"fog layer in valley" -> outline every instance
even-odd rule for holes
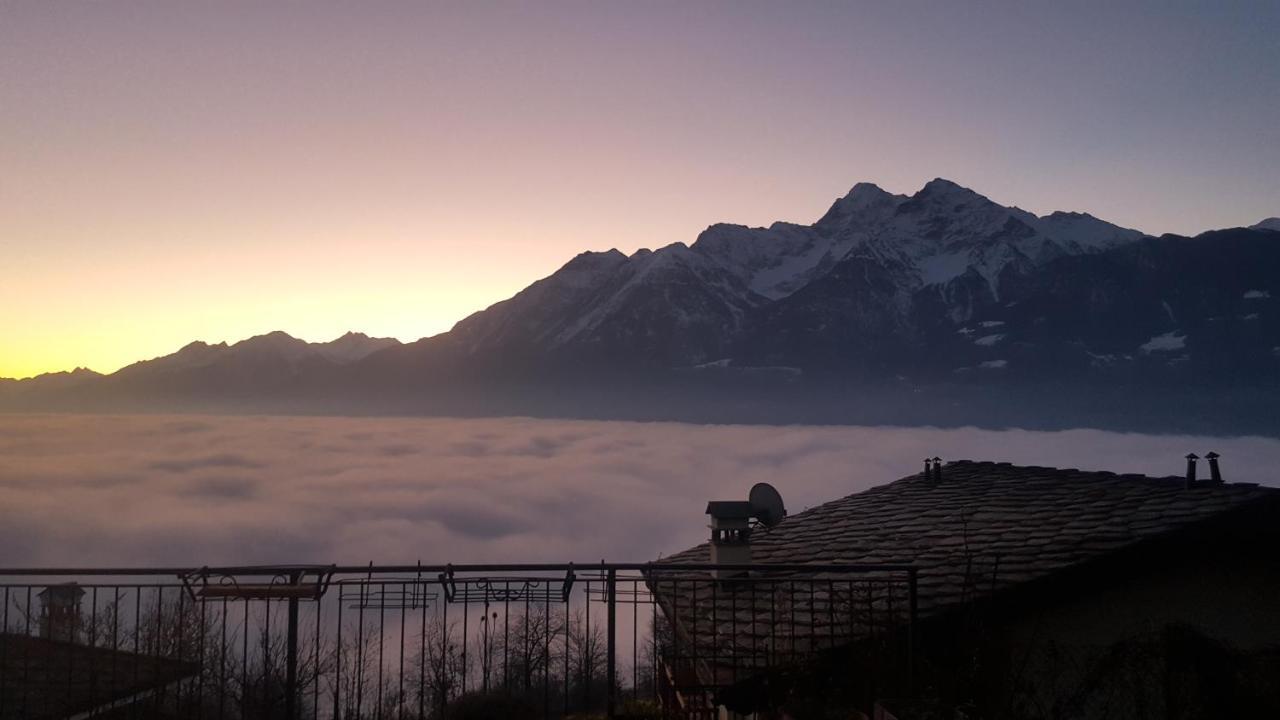
[[[778,486],[792,512],[920,471],[923,457],[964,458],[1154,474],[1179,474],[1186,452],[1220,452],[1227,480],[1274,484],[1280,440],[1251,437],[1230,439],[1126,434],[1089,430],[1055,432],[915,429],[871,427],[733,426],[521,419],[384,419],[192,416],[0,415],[0,564],[9,566],[200,565],[267,563],[439,563],[553,561],[644,561],[685,549],[706,536],[705,501],[744,498],[751,484],[765,480]]]

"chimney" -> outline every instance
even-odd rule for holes
[[[38,595],[41,602],[41,614],[39,620],[40,634],[41,638],[63,642],[79,642],[80,606],[85,591],[74,582],[45,587]]]
[[[752,503],[745,501],[713,501],[708,503],[706,512],[711,518],[711,564],[748,564],[752,563],[750,543],[752,510]],[[716,578],[722,578],[743,574],[742,571],[715,570]]]
[[[924,469],[923,478],[927,480],[932,480],[932,459],[927,457],[924,460]]]
[[[1188,490],[1193,486],[1197,479],[1197,473],[1196,462],[1199,458],[1193,453],[1189,453],[1186,457],[1187,462],[1186,471],[1185,486]]]
[[[1218,463],[1219,454],[1211,451],[1205,456],[1208,461],[1211,477],[1211,482],[1222,485],[1223,481]]]
[[[936,456],[931,460],[933,461],[934,477],[934,481],[940,483],[942,480],[942,459]]]

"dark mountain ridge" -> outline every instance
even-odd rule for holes
[[[110,375],[0,383],[0,408],[377,413],[516,414],[760,422],[881,422],[1042,426],[1082,425],[1277,433],[1270,411],[1280,392],[1280,233],[1264,226],[1155,238],[1079,213],[1033,214],[997,203],[941,178],[909,197],[861,182],[811,226],[778,222],[766,228],[713,224],[690,245],[678,243],[656,250],[588,252],[512,297],[461,320],[450,332],[407,344],[350,334],[331,343],[312,345],[277,332],[232,345],[193,343],[172,355],[135,364]]]

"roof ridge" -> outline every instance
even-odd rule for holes
[[[962,466],[987,466],[1030,471],[1039,471],[1078,476],[1102,476],[1112,479],[1134,481],[1157,481],[1181,484],[1185,483],[1185,477],[1177,474],[1153,475],[1128,472],[1123,473],[1107,470],[1095,470],[1070,467],[1066,468],[1042,465],[1022,465],[1007,461],[958,459],[951,461],[944,461],[943,467]],[[1280,492],[1280,488],[1272,487],[1249,481],[1227,481],[1211,485],[1206,478],[1197,481],[1197,487],[1254,487],[1266,490]],[[905,480],[920,479],[922,473],[915,473],[876,487],[885,487]]]

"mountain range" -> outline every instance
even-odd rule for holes
[[[1280,384],[1280,219],[1188,237],[1153,237],[1082,213],[1057,212],[1043,216],[1000,204],[952,182],[937,178],[909,197],[860,182],[811,226],[780,222],[763,229],[717,223],[688,244],[677,243],[655,250],[586,252],[512,297],[459,321],[449,332],[410,343],[350,333],[330,343],[307,343],[276,331],[232,345],[193,343],[171,355],[141,362],[104,376],[82,370],[0,383],[0,409],[51,409],[509,413],[743,421],[915,422],[1034,425],[1103,424],[1139,414],[1147,425],[1211,429],[1235,423],[1266,433]]]

